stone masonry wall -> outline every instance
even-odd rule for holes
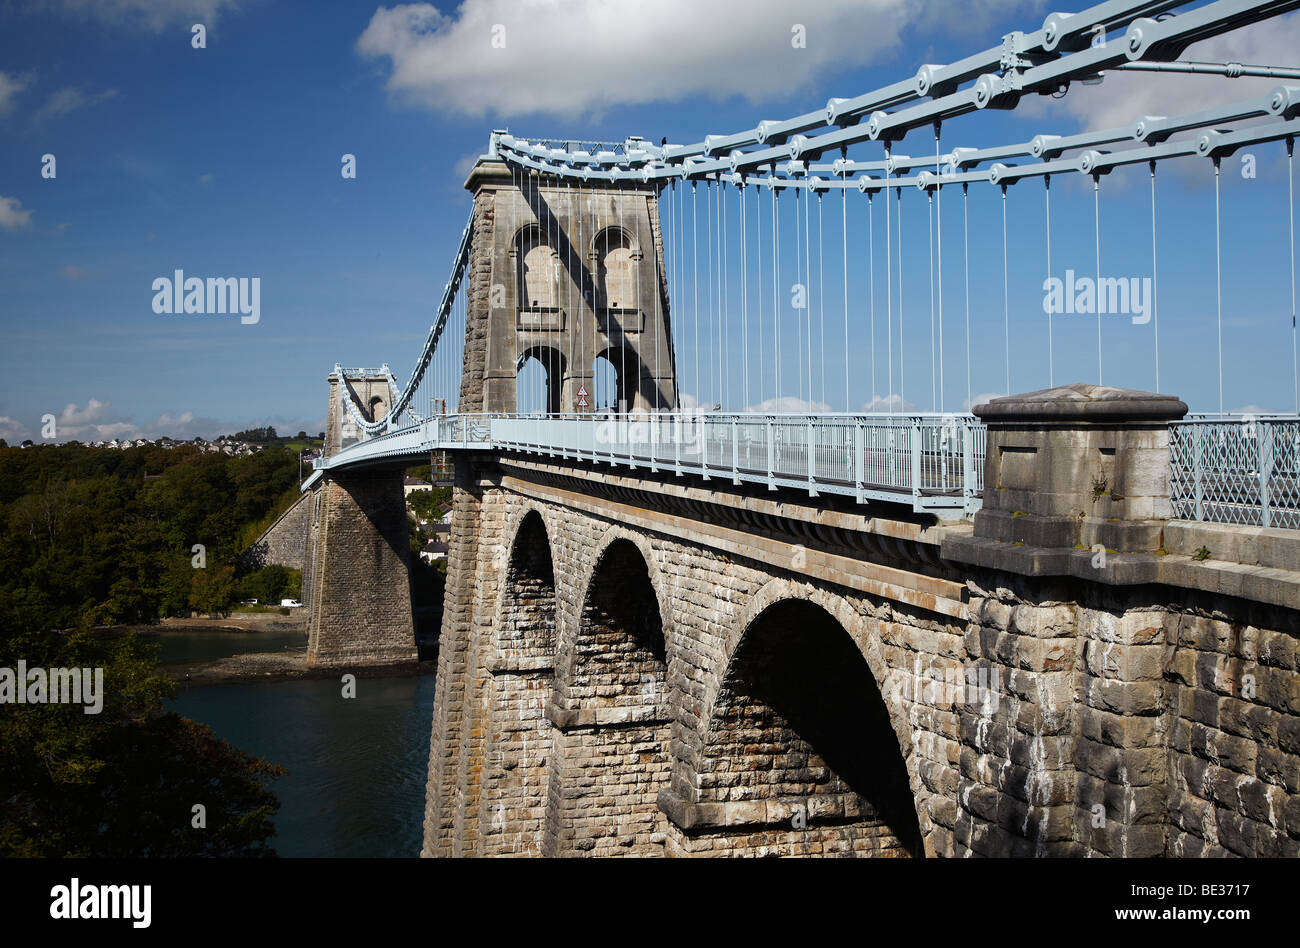
[[[639,534],[611,520],[492,486],[490,469],[481,483],[473,474],[458,478],[453,551],[440,653],[424,855],[470,855],[520,852],[654,854],[898,851],[876,814],[847,793],[828,794],[824,811],[802,799],[776,799],[770,788],[750,781],[730,804],[757,804],[732,810],[741,824],[728,826],[720,812],[706,812],[696,771],[718,773],[707,755],[725,753],[728,767],[754,766],[766,752],[756,752],[749,761],[731,759],[736,750],[707,746],[710,710],[742,633],[765,607],[790,599],[813,602],[840,622],[890,699],[874,749],[894,756],[908,788],[926,853],[950,851],[955,828],[960,726],[956,698],[924,695],[920,686],[931,667],[961,666],[964,629],[952,618],[862,595],[657,535]],[[554,568],[557,651],[554,673],[545,660],[493,662],[503,616],[514,615],[514,605],[496,602],[520,522],[533,510],[545,523]],[[588,595],[602,559],[618,541],[638,553],[658,608],[666,670],[665,691],[656,683],[655,664],[624,638],[614,650],[598,644],[613,633],[601,613],[600,598],[627,592],[627,578]],[[545,819],[538,818],[536,776],[520,777],[521,735],[525,735],[538,759],[548,753]],[[703,822],[683,829],[668,816],[674,799]],[[791,818],[797,805],[809,810],[806,829],[791,829]],[[784,733],[788,753],[800,753],[793,733]],[[617,653],[636,658],[620,667]]]
[[[475,195],[473,211],[474,218],[470,267],[467,277],[467,310],[466,314],[463,365],[459,402],[462,411],[484,411],[486,371],[490,330],[492,267],[492,238],[495,227],[495,191],[484,190]]]
[[[308,651],[308,663],[329,665],[374,664],[414,661],[416,657],[408,571],[409,545],[400,471],[332,473],[319,488],[320,512],[313,552]]]
[[[313,492],[303,494],[270,526],[253,546],[254,555],[261,564],[274,564],[304,570],[306,566],[311,522]]]
[[[1295,610],[1156,585],[1110,586],[1073,578],[1040,579],[950,563],[967,590],[966,616],[956,617],[839,586],[796,568],[785,569],[599,514],[600,505],[547,498],[545,492],[504,486],[497,466],[479,458],[469,471],[460,463],[432,746],[424,855],[581,854],[690,855],[778,854],[1099,856],[1296,855],[1300,850],[1300,682]],[[812,645],[787,654],[775,643],[798,640],[811,621],[779,609],[796,602],[861,657],[858,682],[836,676],[855,662],[822,662]],[[839,708],[794,684],[810,677],[837,695],[879,693],[879,707]],[[853,740],[825,725],[839,716],[859,721]],[[549,552],[551,584],[539,562],[543,542]],[[899,785],[911,812],[896,809]]]
[[[973,717],[964,722],[956,854],[1003,855],[1210,856],[1294,856],[1300,854],[1300,694],[1295,611],[1226,597],[1148,587],[1121,588],[1062,581],[1047,583],[993,574],[973,579],[968,649],[1004,679],[1015,710],[999,720]]]

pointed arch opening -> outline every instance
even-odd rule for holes
[[[663,706],[667,698],[667,663],[665,638],[658,601],[643,554],[630,540],[616,539],[607,547],[591,579],[584,602],[570,691],[582,693],[584,704],[593,707],[636,706]]]
[[[516,387],[516,411],[520,413],[559,413],[562,409],[562,389],[565,372],[565,357],[559,349],[549,346],[533,346],[521,353],[517,364]]]
[[[486,723],[484,795],[479,830],[488,854],[536,855],[542,852],[549,781],[547,760],[552,751],[553,733],[545,713],[552,694],[557,612],[555,575],[550,539],[541,514],[535,509],[524,514],[515,533],[501,587],[494,654],[489,677],[493,708],[510,709],[509,715],[492,715]]]
[[[597,304],[600,309],[608,311],[633,310],[638,307],[638,280],[641,255],[630,235],[621,227],[607,227],[597,235],[595,242]]]
[[[660,604],[646,558],[634,541],[617,537],[604,548],[583,597],[573,640],[562,642],[556,665],[555,750],[552,756],[544,855],[583,853],[598,855],[646,854],[662,843],[665,817],[657,805],[657,796],[666,783],[671,769],[666,640]]]
[[[534,224],[522,229],[517,236],[516,261],[516,283],[519,309],[546,312],[557,310],[559,303],[558,289],[561,278],[561,265],[558,253],[542,229]]]
[[[593,390],[596,397],[593,409],[603,411],[629,412],[643,409],[649,400],[641,398],[641,380],[644,370],[636,351],[629,345],[611,345],[598,353],[593,361]]]
[[[504,651],[516,652],[530,658],[552,658],[555,652],[556,606],[555,578],[550,541],[541,515],[533,509],[521,521],[513,542],[502,592],[502,616],[497,646]]]

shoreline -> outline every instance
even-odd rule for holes
[[[349,673],[363,679],[436,674],[436,662],[431,660],[378,665],[326,666],[308,666],[305,652],[258,652],[210,660],[161,664],[157,667],[160,672],[186,688],[261,681],[265,682],[333,678]]]
[[[197,633],[242,635],[261,632],[301,632],[306,636],[309,623],[307,617],[283,616],[276,613],[232,613],[227,617],[165,618],[155,624],[123,626],[137,634],[159,636],[177,634],[190,634]]]

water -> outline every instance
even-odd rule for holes
[[[180,689],[171,709],[210,726],[217,735],[243,750],[284,766],[290,773],[271,784],[281,804],[272,845],[281,856],[418,857],[421,844],[435,678],[431,675],[357,680],[355,699],[343,699],[339,679],[257,682]],[[212,656],[211,633],[198,633],[192,642],[173,642],[190,636],[164,636],[164,649],[171,654],[194,654],[206,658],[267,649],[261,641],[279,633],[259,633],[259,645],[251,648],[252,636],[224,635],[225,649]]]
[[[230,632],[200,630],[183,632],[170,632],[155,637],[161,644],[159,663],[173,663],[209,661],[237,654],[291,650],[304,651],[308,642],[305,629],[298,630]]]

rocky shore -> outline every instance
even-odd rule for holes
[[[223,617],[211,617],[167,618],[154,625],[133,627],[137,632],[156,635],[179,634],[198,632],[211,633],[284,632],[301,631],[305,639],[309,622],[306,610],[296,610],[292,615],[284,616],[276,612],[235,612]]]
[[[287,652],[244,653],[216,660],[162,665],[159,670],[186,686],[198,686],[255,681],[271,681],[316,678],[336,678],[346,673],[353,673],[359,678],[377,678],[436,673],[436,662],[414,662],[377,666],[308,666],[305,652]]]

